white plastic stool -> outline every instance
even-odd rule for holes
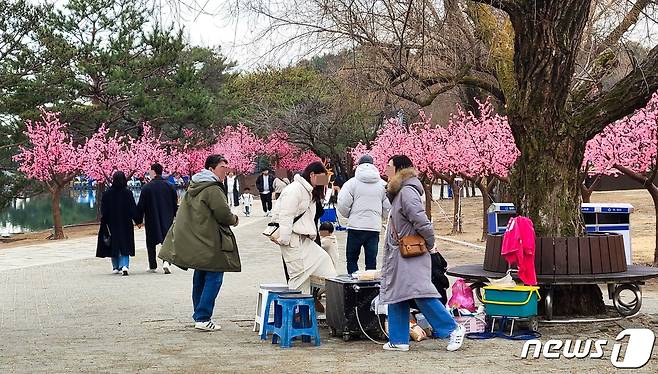
[[[262,284],[259,286],[259,290],[256,313],[255,318],[253,330],[254,332],[258,331],[258,334],[261,336],[265,319],[264,313],[266,305],[265,303],[268,297],[270,291],[286,291],[290,289],[287,284],[275,283],[277,284]],[[270,318],[268,315],[268,322]]]

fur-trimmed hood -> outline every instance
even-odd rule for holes
[[[400,191],[403,187],[408,185],[413,187],[419,192],[421,196],[424,194],[424,190],[422,184],[418,178],[418,171],[414,168],[406,168],[398,171],[393,178],[389,181],[387,188],[387,195],[391,203],[395,197]]]

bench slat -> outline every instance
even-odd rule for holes
[[[555,270],[555,258],[553,240],[552,238],[542,238],[541,270],[541,274],[554,274]]]
[[[588,238],[584,237],[578,238],[579,244],[580,269],[580,274],[592,274],[592,268],[590,254],[590,242]]]
[[[560,238],[555,238],[555,244],[554,248],[555,260],[554,259],[555,267],[555,274],[568,274],[567,263],[567,242],[566,238]]]
[[[601,259],[602,255],[599,240],[590,240],[590,250],[592,269],[592,273],[597,274],[602,272],[602,261]]]
[[[573,237],[567,239],[567,254],[568,274],[580,274],[580,260],[579,253],[578,238]]]
[[[611,266],[610,251],[608,243],[608,236],[600,236],[599,239],[599,243],[601,255],[602,272],[607,273],[612,272]]]

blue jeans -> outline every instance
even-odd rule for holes
[[[348,274],[352,274],[358,270],[358,261],[362,247],[364,247],[365,257],[365,262],[366,270],[372,270],[376,269],[376,260],[378,251],[379,239],[379,232],[373,231],[357,230],[349,229],[348,231],[346,247],[346,254],[347,270]]]
[[[457,324],[446,308],[438,298],[417,298],[416,302],[420,310],[432,327],[434,337],[445,338],[449,336],[451,332],[457,328]],[[409,315],[410,311],[409,304],[409,300],[397,303],[388,305],[389,331],[389,337],[390,343],[399,345],[402,344],[409,344]]]
[[[121,270],[124,265],[127,269],[129,266],[129,256],[119,255],[121,256],[116,257],[112,257],[111,260],[113,268],[113,270]]]
[[[216,299],[219,293],[223,280],[224,272],[213,272],[198,270],[194,270],[193,281],[192,298],[194,310],[193,319],[197,322],[205,322],[211,320],[215,304]]]

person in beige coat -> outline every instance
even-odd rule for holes
[[[327,180],[325,166],[320,162],[315,162],[308,165],[301,175],[295,175],[293,182],[283,190],[278,202],[273,211],[272,222],[279,224],[278,235],[270,237],[272,241],[279,245],[290,278],[288,283],[291,288],[300,290],[306,293],[310,292],[310,276],[313,275],[325,278],[335,277],[337,274],[330,256],[314,240],[318,234],[318,230],[314,220],[316,212],[316,202],[322,198]]]

